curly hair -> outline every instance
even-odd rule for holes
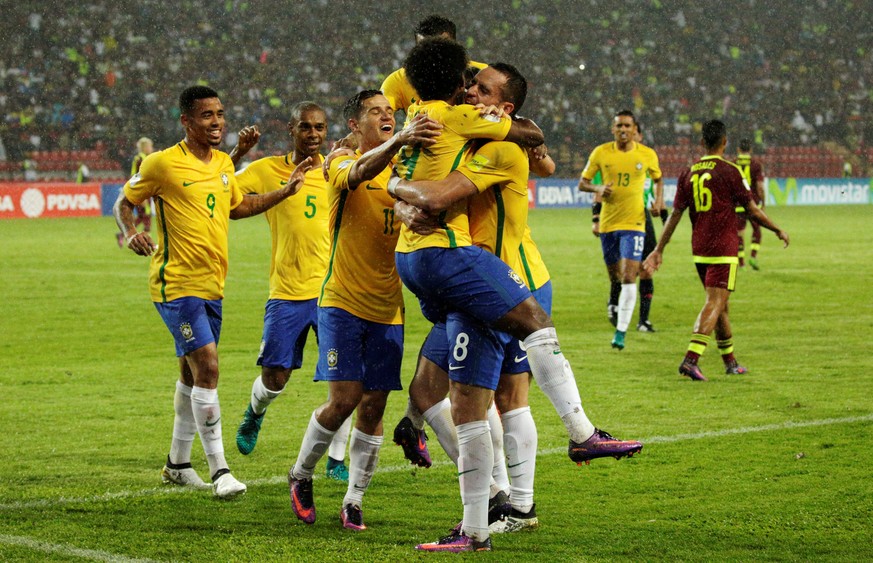
[[[460,86],[464,85],[464,72],[468,64],[468,58],[465,48],[454,40],[438,37],[426,39],[415,45],[408,55],[404,63],[404,67],[408,80],[418,93],[421,100],[448,100]]]

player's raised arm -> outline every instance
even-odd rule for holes
[[[242,202],[230,211],[230,219],[240,219],[263,213],[285,199],[297,193],[303,184],[305,173],[312,168],[313,161],[312,157],[306,157],[295,169],[290,176],[287,184],[280,189],[262,194],[244,194]]]

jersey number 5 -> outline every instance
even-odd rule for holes
[[[692,188],[695,207],[697,212],[707,212],[712,206],[712,193],[704,184],[712,177],[709,172],[702,174],[694,174],[691,178]]]

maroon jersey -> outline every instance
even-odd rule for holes
[[[750,191],[738,167],[732,163],[718,156],[705,156],[682,173],[678,181],[674,209],[679,210],[689,209],[693,227],[692,240],[692,250],[695,262],[710,263],[730,263],[737,261],[738,245],[738,237],[736,227],[736,206],[747,206],[750,199]]]
[[[763,168],[759,160],[753,158],[748,154],[738,154],[735,163],[739,168],[744,178],[750,187],[752,198],[757,204],[761,204],[761,199],[758,194],[755,187],[759,181],[763,181],[764,177]]]

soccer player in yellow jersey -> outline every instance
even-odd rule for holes
[[[421,99],[407,78],[405,68],[402,67],[389,75],[383,82],[380,89],[389,101],[395,111],[407,111],[410,105]],[[414,31],[415,42],[418,43],[429,37],[441,37],[456,40],[457,29],[455,23],[448,19],[437,15],[430,15],[418,23]],[[469,61],[469,67],[479,70],[488,65],[479,62]]]
[[[425,316],[434,323],[446,322],[447,346],[451,350],[448,366],[453,421],[458,435],[458,469],[464,512],[463,525],[438,542],[418,545],[418,549],[429,551],[477,551],[490,549],[488,510],[490,471],[494,464],[494,452],[486,416],[500,375],[502,348],[498,335],[485,327],[491,327],[523,340],[533,374],[560,414],[571,437],[568,452],[572,460],[579,462],[606,456],[622,457],[641,450],[640,442],[622,442],[595,428],[585,416],[572,371],[561,353],[550,317],[534,299],[521,277],[495,255],[471,243],[469,228],[462,232],[468,221],[465,199],[499,182],[494,178],[508,171],[518,189],[513,201],[523,202],[517,209],[526,218],[527,155],[516,146],[492,152],[485,147],[498,148],[509,143],[488,143],[462,168],[450,173],[442,185],[439,178],[416,183],[417,187],[429,191],[435,201],[421,198],[421,193],[398,178],[389,184],[389,190],[400,198],[431,213],[460,207],[464,222],[456,220],[454,228],[435,229],[436,237],[418,239],[416,248],[403,245],[403,232],[396,255],[398,270],[402,280],[419,299]],[[431,85],[445,87],[456,84],[464,69],[455,56],[437,56],[417,49],[426,45],[425,41],[410,53],[406,67],[414,85],[424,98]],[[438,152],[433,147],[420,153],[421,162],[415,162],[415,174],[428,168],[423,165]],[[419,84],[419,69],[440,69]],[[518,248],[524,227],[515,230],[519,242],[507,243],[506,249]],[[432,162],[432,171],[452,169]],[[449,221],[440,212],[439,220],[443,225]],[[447,126],[437,143],[447,136]],[[455,49],[448,44],[439,49]]]
[[[612,342],[612,347],[622,350],[625,346],[625,335],[635,307],[637,290],[636,282],[639,272],[645,240],[645,211],[643,193],[648,174],[656,184],[652,213],[659,216],[663,205],[663,184],[657,156],[653,150],[633,141],[637,121],[631,111],[623,110],[614,115],[612,129],[614,141],[600,145],[593,150],[579,182],[579,190],[597,193],[603,199],[599,222],[600,240],[607,269],[611,282],[621,281],[616,329]],[[598,171],[602,174],[603,184],[595,185],[592,181]]]
[[[183,91],[179,98],[180,120],[187,134],[183,141],[146,159],[139,172],[126,183],[114,207],[114,215],[129,248],[137,254],[152,257],[150,268],[150,293],[157,310],[173,336],[180,367],[174,402],[175,419],[170,452],[162,472],[163,482],[196,487],[206,486],[191,466],[190,455],[195,434],[199,433],[209,466],[214,495],[221,498],[230,498],[245,492],[247,487],[231,476],[224,454],[217,387],[219,378],[217,346],[220,335],[223,292],[228,263],[228,220],[247,217],[261,213],[297,192],[311,166],[311,160],[302,161],[283,188],[261,195],[243,194],[237,184],[229,155],[215,149],[220,144],[225,126],[224,110],[217,93],[206,86],[193,86]],[[136,232],[133,208],[149,198],[154,198],[157,208],[157,245],[146,232]]]
[[[284,201],[265,213],[270,228],[272,243],[269,298],[265,308],[263,337],[257,362],[262,372],[253,383],[249,404],[237,432],[236,441],[239,451],[244,455],[251,453],[255,447],[267,408],[282,392],[292,371],[302,366],[304,348],[310,328],[317,333],[317,298],[327,267],[329,249],[327,185],[320,168],[324,159],[319,152],[324,144],[327,128],[326,112],[314,102],[304,101],[293,106],[287,130],[293,143],[292,151],[282,156],[270,156],[257,160],[236,175],[242,193],[263,193],[281,188],[299,163],[308,158],[312,159],[314,169],[308,172],[297,196]],[[328,461],[328,476],[343,481],[347,480],[348,470],[343,463],[350,419],[332,443]],[[242,148],[234,153],[241,157],[248,144],[242,139],[245,129],[241,134]]]
[[[394,216],[394,200],[385,189],[397,150],[405,143],[429,143],[439,132],[439,125],[423,116],[395,135],[393,110],[385,97],[377,90],[364,90],[345,104],[344,117],[357,141],[358,150],[353,154],[341,154],[330,161],[328,187],[330,211],[330,258],[318,300],[319,358],[315,379],[329,382],[329,400],[314,411],[304,435],[296,462],[288,473],[292,509],[297,517],[309,525],[316,519],[312,482],[313,470],[339,427],[357,407],[355,426],[351,434],[349,484],[340,512],[340,520],[346,529],[363,530],[362,499],[375,470],[382,441],[382,419],[389,391],[401,389],[400,370],[403,348],[403,302],[401,284],[394,265],[393,252],[399,232],[399,223]]]

